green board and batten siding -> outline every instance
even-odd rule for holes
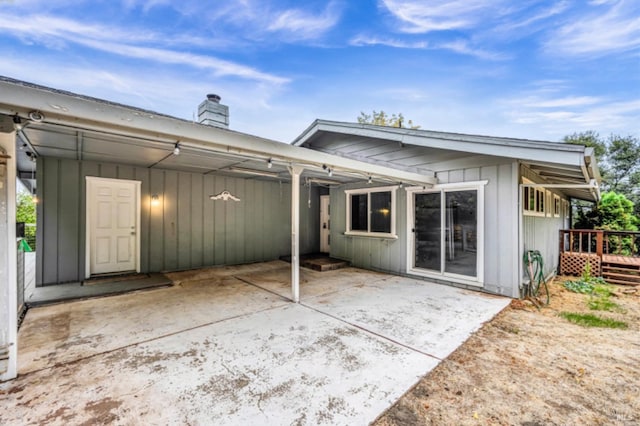
[[[207,266],[237,264],[271,260],[290,253],[291,217],[290,207],[291,193],[290,183],[200,174],[85,161],[66,160],[53,158],[39,158],[37,175],[41,201],[38,207],[39,226],[38,231],[39,250],[37,264],[37,286],[84,280],[85,267],[86,176],[134,180],[141,182],[141,272],[182,270]],[[301,197],[301,253],[317,252],[319,244],[319,213],[317,188],[312,188],[312,204],[309,209],[307,197]],[[209,196],[228,190],[242,201],[212,201]],[[150,198],[153,193],[160,196],[159,204],[151,206]],[[306,194],[307,187],[300,190]]]
[[[516,272],[518,267],[518,232],[517,215],[518,193],[517,176],[518,164],[514,161],[505,161],[503,163],[438,172],[437,176],[439,183],[470,182],[484,180],[488,181],[484,191],[485,200],[484,205],[484,289],[490,292],[509,296],[517,297],[517,282],[520,274]],[[396,193],[396,213],[397,239],[350,236],[344,235],[346,227],[346,202],[345,189],[354,188],[350,186],[331,190],[331,255],[351,262],[353,266],[399,274],[406,274],[407,242],[407,193],[400,188]]]

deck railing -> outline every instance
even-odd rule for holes
[[[640,232],[632,231],[617,231],[573,229],[569,230],[560,230],[559,247],[560,259],[559,274],[580,275],[586,270],[585,268],[589,263],[592,275],[608,277],[614,275],[618,278],[619,273],[629,274],[628,268],[632,269],[633,280],[640,279],[636,270],[640,267]]]
[[[582,254],[594,254],[601,258],[604,255],[615,255],[633,257],[640,257],[640,232],[634,231],[583,230],[581,229],[572,229],[570,230],[560,230],[560,253],[568,252]]]

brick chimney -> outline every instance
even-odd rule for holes
[[[206,125],[228,129],[229,125],[229,111],[228,106],[220,104],[221,97],[215,94],[208,94],[206,99],[198,106],[198,122]]]

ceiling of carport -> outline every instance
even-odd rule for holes
[[[214,174],[259,179],[290,180],[288,165],[274,160],[269,168],[268,157],[261,158],[230,153],[223,153],[182,145],[179,156],[172,154],[176,143],[136,137],[129,137],[117,134],[70,127],[57,124],[31,122],[20,131],[17,141],[18,147],[18,169],[24,179],[30,180],[35,165],[26,153],[34,152],[36,156],[125,164],[139,167],[165,169],[204,174]],[[334,172],[329,176],[328,171],[304,169],[303,178],[319,181],[341,184],[366,180],[367,176],[364,172],[360,175],[344,172]],[[274,176],[261,176],[250,172],[272,174]],[[235,167],[244,171],[233,170]]]

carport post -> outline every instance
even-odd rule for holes
[[[295,303],[299,303],[299,270],[300,266],[299,249],[300,195],[300,176],[304,169],[300,166],[292,166],[288,168],[292,178],[291,189],[292,193],[291,202],[291,229],[292,233],[291,238],[291,274],[292,296],[292,301]]]
[[[16,235],[16,144],[11,117],[0,116],[0,146],[8,158],[5,158],[6,166],[0,165],[0,244],[4,245],[0,251],[0,382],[16,378],[17,374],[17,258]],[[10,125],[11,131],[5,133]]]

